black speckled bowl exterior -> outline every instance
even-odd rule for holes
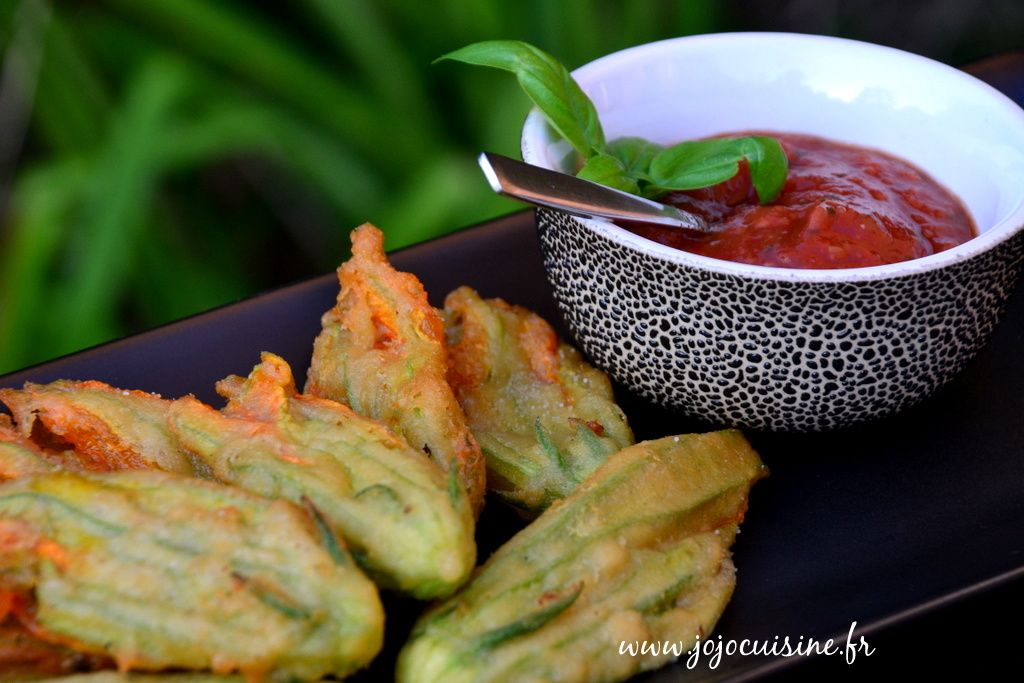
[[[1020,270],[1024,241],[1021,231],[989,249],[940,268],[886,278],[848,282],[791,281],[717,272],[672,261],[622,244],[587,227],[586,222],[560,212],[539,209],[537,221],[545,268],[566,322],[583,350],[615,379],[654,402],[717,423],[778,431],[817,431],[843,427],[898,411],[929,395],[957,374],[986,342],[997,323]]]

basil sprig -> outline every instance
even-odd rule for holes
[[[521,41],[501,40],[474,43],[439,58],[506,70],[515,74],[521,87],[559,135],[570,143],[584,161],[577,176],[631,193],[653,198],[673,190],[689,190],[712,186],[738,174],[740,161],[746,158],[754,187],[762,205],[774,201],[781,191],[788,171],[788,160],[778,140],[763,136],[686,141],[666,148],[639,137],[620,138],[607,143],[595,107],[564,66],[553,57],[532,45]]]

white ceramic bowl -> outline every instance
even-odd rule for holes
[[[576,70],[573,75],[595,103],[609,139],[638,135],[663,144],[745,129],[806,133],[889,151],[918,165],[962,199],[978,225],[980,236],[952,249],[920,259],[885,266],[832,270],[798,270],[740,264],[691,254],[652,242],[611,224],[538,210],[538,227],[548,275],[569,326],[588,355],[620,381],[654,401],[715,422],[778,430],[832,429],[896,411],[928,395],[958,372],[986,341],[1001,314],[1020,268],[1024,219],[1024,112],[1005,96],[963,72],[922,57],[889,48],[836,38],[790,34],[739,33],[688,37],[644,45],[609,55]],[[522,153],[528,163],[565,171],[571,153],[534,110],[523,128]]]

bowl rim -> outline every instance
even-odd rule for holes
[[[729,275],[772,280],[808,282],[860,282],[909,276],[947,267],[973,258],[1012,238],[1024,228],[1024,193],[1021,201],[1002,220],[972,239],[944,251],[911,260],[877,266],[834,269],[799,269],[741,263],[704,256],[676,249],[642,237],[603,219],[571,217],[587,229],[616,243],[664,261]],[[977,90],[995,105],[1002,108],[1024,128],[1024,110],[1008,97],[990,85],[961,70],[921,55],[868,42],[830,36],[782,32],[726,32],[677,37],[638,45],[614,52],[587,63],[572,71],[573,77],[583,82],[588,72],[596,71],[622,59],[671,50],[680,43],[691,45],[695,43],[723,44],[742,43],[754,37],[824,46],[839,43],[899,60],[916,61],[958,80]],[[535,106],[527,116],[521,132],[521,154],[526,162],[544,166],[544,156],[540,151],[544,142],[554,139],[543,116]]]

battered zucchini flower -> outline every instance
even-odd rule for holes
[[[358,415],[338,402],[297,393],[290,368],[282,358],[266,352],[247,379],[231,376],[218,384],[217,390],[230,401],[222,413],[189,397],[174,402],[168,423],[181,444],[206,464],[215,478],[272,498],[284,498],[306,506],[348,542],[357,560],[379,583],[426,599],[450,594],[466,580],[475,563],[474,521],[466,494],[457,481],[454,469],[446,475],[437,465],[378,422]]]
[[[0,481],[4,481],[34,474],[56,471],[60,468],[55,456],[51,457],[38,446],[28,438],[21,435],[12,424],[8,416],[0,413]]]
[[[0,591],[31,601],[17,616],[30,632],[83,653],[110,657],[121,670],[206,670],[279,680],[312,680],[328,675],[342,676],[365,666],[382,647],[383,610],[375,587],[345,553],[341,544],[304,511],[285,501],[272,501],[232,487],[155,470],[79,474],[66,471],[29,477],[0,484]]]
[[[305,392],[345,403],[358,413],[384,422],[416,449],[426,453],[446,471],[456,471],[458,483],[467,491],[475,514],[482,508],[485,490],[485,467],[480,448],[470,431],[463,412],[446,380],[447,364],[443,322],[439,313],[430,304],[422,284],[413,274],[398,272],[391,266],[383,250],[383,236],[377,228],[366,223],[352,232],[352,258],[337,269],[341,288],[336,305],[322,317],[322,331],[316,340]]]
[[[485,454],[488,488],[497,492],[506,502],[533,516],[570,492],[612,454],[633,443],[633,436],[622,410],[615,404],[608,376],[587,364],[577,350],[559,340],[552,326],[531,311],[498,299],[484,300],[470,287],[461,287],[448,295],[445,302],[446,326],[450,357],[449,381]]]
[[[740,432],[728,432],[672,437],[636,444],[609,458],[569,496],[559,501],[497,551],[462,591],[431,609],[419,621],[399,657],[397,680],[410,683],[556,680],[561,682],[618,681],[665,663],[672,655],[668,652],[627,657],[618,654],[622,641],[685,641],[684,651],[711,631],[731,595],[736,577],[729,550],[746,509],[749,487],[767,472]]]
[[[61,380],[45,385],[26,383],[22,390],[0,388],[0,398],[10,409],[24,438],[32,437],[56,449],[73,449],[75,453],[71,468],[98,471],[110,471],[128,469],[157,469],[184,474],[193,474],[193,466],[186,454],[178,448],[166,427],[166,416],[170,402],[150,393],[117,389],[99,381],[78,381]]]

